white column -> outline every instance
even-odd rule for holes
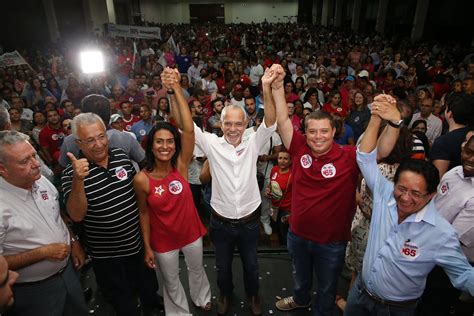
[[[343,0],[336,0],[335,8],[334,21],[334,26],[339,27],[342,25],[342,20]]]
[[[389,0],[379,0],[379,4],[377,12],[376,24],[375,28],[376,32],[381,33],[379,34],[384,34],[385,29],[386,19],[388,7]]]
[[[351,26],[352,30],[357,31],[359,30],[360,21],[361,5],[362,0],[354,0],[353,7],[352,19]]]
[[[429,0],[418,0],[417,3],[415,15],[411,34],[411,39],[413,40],[417,40],[421,38],[423,34],[424,31],[424,27],[429,6]]]
[[[60,33],[56,16],[54,7],[53,0],[43,0],[43,5],[45,13],[48,28],[51,41],[55,42],[60,39]]]
[[[106,0],[106,6],[108,15],[109,23],[116,23],[116,17],[115,12],[114,1],[112,0]]]

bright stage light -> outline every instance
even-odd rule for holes
[[[80,53],[80,59],[82,71],[87,74],[90,73],[99,73],[104,71],[104,60],[102,52],[98,51],[85,51]]]

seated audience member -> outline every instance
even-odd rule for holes
[[[140,107],[140,116],[141,120],[133,124],[130,131],[135,134],[137,141],[141,143],[145,136],[146,136],[153,126],[153,119],[151,113],[151,109],[149,105],[147,104],[142,104]]]
[[[442,121],[432,113],[433,109],[433,99],[429,98],[424,98],[420,104],[420,112],[414,114],[410,123],[409,127],[411,127],[414,121],[421,119],[427,120],[427,127],[426,136],[432,145],[437,137],[438,138],[441,134],[442,128]]]
[[[48,165],[52,166],[57,164],[59,156],[60,149],[60,145],[65,135],[64,131],[61,126],[60,115],[56,109],[52,109],[46,112],[47,118],[47,125],[43,128],[39,134],[39,141],[40,145],[43,149],[46,156],[46,161]]]
[[[460,155],[460,147],[465,138],[468,129],[467,125],[474,123],[474,97],[463,93],[455,93],[446,97],[445,102],[446,105],[445,116],[448,123],[449,129],[448,133],[440,137],[433,143],[429,157],[438,170],[441,178],[447,171],[461,164]]]
[[[283,151],[278,152],[277,165],[273,167],[270,173],[270,181],[268,186],[266,189],[266,195],[271,198],[272,206],[272,218],[275,223],[276,230],[279,238],[280,245],[287,246],[288,220],[291,213],[292,186],[291,169],[291,163],[292,165],[291,157],[287,151],[283,150]]]
[[[144,162],[145,156],[144,151],[131,133],[123,133],[115,128],[107,129],[107,134],[111,148],[121,148],[131,160],[140,165]],[[84,113],[94,113],[100,116],[106,126],[110,121],[110,105],[108,99],[99,95],[90,95],[83,99],[81,103],[81,108]],[[62,145],[59,159],[59,163],[62,167],[66,167],[70,162],[67,153],[69,152],[76,156],[79,155],[79,148],[74,135],[69,135],[64,140]]]
[[[139,116],[133,114],[133,105],[127,100],[128,101],[123,101],[120,103],[120,107],[122,115],[122,121],[124,130],[125,130],[130,132],[133,125],[140,120]]]

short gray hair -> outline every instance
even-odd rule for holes
[[[244,115],[244,120],[246,121],[248,118],[247,114],[245,110],[242,106],[234,104],[230,104],[230,105],[224,107],[221,114],[221,122],[224,122],[224,119],[226,115],[228,110],[230,109],[234,109],[241,110]]]
[[[8,111],[5,107],[0,105],[0,131],[6,130],[8,125],[11,123],[10,120],[10,116]]]
[[[71,131],[72,133],[77,140],[78,136],[77,133],[80,125],[91,125],[96,123],[100,123],[106,130],[106,127],[102,119],[97,114],[93,113],[82,113],[76,116],[75,116],[71,123]]]
[[[6,146],[10,146],[21,142],[29,141],[29,136],[20,132],[13,130],[7,130],[3,131],[0,131],[0,163],[6,164]]]

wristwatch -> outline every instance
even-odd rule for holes
[[[72,244],[73,243],[77,241],[79,241],[79,236],[77,235],[73,235],[75,236],[72,236],[70,240]]]
[[[389,120],[388,123],[391,127],[396,128],[400,128],[402,127],[404,122],[402,118],[401,120],[400,120],[396,122],[394,122]]]

